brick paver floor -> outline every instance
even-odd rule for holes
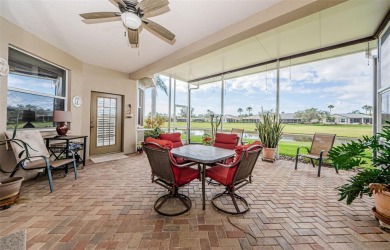
[[[54,175],[54,192],[50,194],[47,179],[43,177],[23,183],[20,202],[9,209],[0,212],[0,237],[22,229],[27,229],[27,249],[128,249],[135,248],[176,249],[382,249],[390,249],[390,234],[381,230],[371,212],[373,205],[372,198],[366,197],[356,200],[351,207],[337,201],[338,196],[334,188],[344,182],[351,174],[343,171],[338,175],[331,168],[324,168],[320,178],[316,177],[317,170],[308,165],[301,164],[296,172],[292,162],[280,160],[274,163],[258,161],[254,171],[254,183],[243,188],[239,193],[246,197],[252,208],[245,215],[229,217],[232,223],[250,232],[256,239],[232,226],[228,220],[227,215],[217,212],[210,204],[210,199],[216,192],[223,191],[221,187],[207,186],[206,195],[207,199],[205,212],[201,208],[201,183],[196,180],[181,191],[192,199],[193,206],[189,213],[176,217],[164,217],[155,213],[153,209],[154,201],[165,192],[163,188],[150,182],[150,169],[145,155],[133,155],[126,159],[96,164],[91,163],[79,171],[79,180],[74,180],[72,173],[63,178],[59,172]]]

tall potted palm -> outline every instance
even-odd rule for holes
[[[281,138],[282,138],[283,130],[284,126],[282,124],[280,119],[278,119],[277,115],[273,113],[262,113],[260,116],[259,122],[255,125],[261,142],[263,146],[263,152],[262,160],[275,161],[275,157],[276,149]]]

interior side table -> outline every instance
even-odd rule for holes
[[[83,139],[83,156],[82,158],[80,157],[84,167],[85,165],[86,154],[87,138],[89,136],[83,135],[68,135],[64,136],[52,135],[51,136],[47,136],[43,137],[46,143],[46,146],[50,153],[56,157],[56,159],[60,157],[63,154],[65,154],[65,150],[61,151],[61,152],[56,154],[50,147],[50,142],[53,141],[64,141],[66,145],[65,145],[64,149],[69,149],[70,140],[71,141],[77,139]]]

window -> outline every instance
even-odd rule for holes
[[[139,89],[138,94],[138,124],[139,126],[143,126],[144,113],[143,109],[144,105],[144,91],[141,89]]]
[[[37,128],[54,127],[53,119],[53,110],[64,110],[66,98],[66,71],[53,65],[26,54],[13,48],[9,48],[9,61],[10,73],[8,77],[7,108],[7,128],[14,128],[19,113],[19,123],[20,128]]]

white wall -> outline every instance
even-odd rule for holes
[[[13,46],[45,60],[60,66],[68,70],[68,88],[67,109],[72,112],[72,119],[71,130],[67,133],[74,134],[90,135],[90,105],[91,91],[103,92],[122,95],[124,101],[123,118],[129,104],[136,108],[137,100],[137,85],[135,81],[129,79],[128,74],[96,66],[83,63],[76,58],[57,48],[37,37],[0,17],[0,57],[4,58],[8,61],[8,51],[9,45]],[[135,151],[136,145],[136,117],[132,118],[124,118],[123,125],[123,149],[124,153],[131,153]],[[7,77],[0,76],[0,140],[4,138],[4,131],[6,130],[7,112]],[[12,151],[6,151],[4,146],[0,146],[0,165],[1,169],[9,171],[14,168],[16,161]],[[83,101],[82,106],[78,108],[71,104],[71,100],[74,95],[80,96]],[[55,130],[41,132],[44,134],[56,134]],[[89,146],[86,150],[88,160],[89,157]],[[0,177],[5,174],[0,173]]]

